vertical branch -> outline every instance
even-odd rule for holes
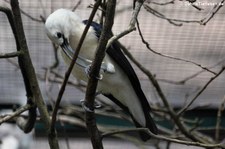
[[[48,135],[49,144],[51,148],[52,149],[57,149],[59,148],[56,134],[55,132],[50,134],[49,130],[50,126],[50,118],[39,87],[35,72],[29,53],[27,44],[23,27],[21,15],[18,0],[11,0],[11,4],[13,15],[14,21],[14,25],[11,27],[16,29],[13,31],[17,45],[17,50],[22,52],[23,54],[19,55],[18,60],[18,61],[24,81],[26,90],[27,92],[28,99],[28,103],[32,103],[34,104],[38,107],[42,121],[43,121],[47,131]],[[30,117],[35,121],[36,117],[33,117]],[[35,115],[36,116],[36,111],[33,111]]]
[[[90,69],[90,79],[88,80],[88,84],[85,99],[85,106],[87,106],[90,110],[91,111],[86,111],[86,123],[89,134],[91,138],[93,148],[96,149],[102,149],[103,147],[101,138],[100,134],[96,125],[96,121],[94,113],[94,108],[95,94],[97,86],[98,81],[96,77],[94,76],[99,76],[99,73],[101,65],[105,55],[106,47],[108,41],[110,37],[111,28],[112,28],[114,20],[115,9],[116,5],[116,0],[108,0],[106,10],[106,16],[105,21],[102,32],[100,38],[96,53],[95,58]]]
[[[65,75],[62,85],[58,94],[57,98],[53,111],[51,124],[50,129],[50,131],[54,132],[56,119],[57,114],[62,97],[66,87],[66,85],[68,81],[70,75],[74,66],[80,50],[87,33],[93,19],[95,15],[96,11],[97,11],[100,4],[101,0],[98,0],[95,4],[93,8],[92,12],[90,16],[87,24],[81,37],[75,52],[73,56],[72,60],[68,69],[65,74]]]
[[[219,142],[220,136],[220,130],[221,120],[222,112],[224,111],[225,99],[225,95],[221,104],[218,109],[217,116],[216,124],[215,137],[216,142]]]

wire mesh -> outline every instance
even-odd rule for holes
[[[155,51],[161,54],[194,62],[208,68],[217,73],[225,63],[225,18],[224,16],[225,10],[223,6],[205,26],[198,23],[184,23],[180,26],[177,26],[164,19],[154,16],[142,8],[139,17],[140,26],[145,40],[149,42],[151,48]],[[142,42],[137,30],[119,40],[129,49],[129,50],[140,63],[154,74],[158,80],[170,103],[176,106],[181,106],[194,96],[204,85],[214,75],[191,63],[164,57],[149,50],[146,47]],[[37,0],[22,0],[20,4],[23,14],[23,22],[30,53],[39,81],[44,98],[48,102],[56,99],[60,87],[60,83],[54,83],[44,78],[48,73],[47,69],[55,63],[54,51],[51,42],[47,37],[44,30],[44,24],[41,20],[41,17],[46,18],[50,13],[59,8],[65,8],[72,9],[77,5],[76,11],[83,19],[87,19],[91,10],[91,5],[94,1],[83,0],[78,4],[79,1],[66,0],[62,1],[58,0],[51,1]],[[26,95],[21,74],[17,62],[16,58],[0,59],[0,100],[1,104],[12,104],[16,103],[23,104],[26,100]],[[149,4],[156,10],[169,18],[184,20],[200,20],[209,14],[213,8],[214,4],[218,4],[219,0],[212,1],[206,0],[200,2],[197,6],[204,9],[200,11],[193,7],[182,1],[175,1],[175,4],[163,5]],[[195,102],[193,106],[206,105],[213,107],[218,107],[224,97],[225,87],[225,76],[223,73],[209,86]],[[118,1],[117,11],[113,28],[113,32],[116,34],[122,31],[128,27],[130,17],[132,13],[132,3],[128,0]],[[0,53],[12,52],[16,50],[15,42],[6,16],[0,12]],[[161,102],[151,83],[145,75],[134,65],[133,65],[141,82],[144,92],[151,103]],[[84,92],[72,86],[68,86],[63,97],[63,104],[77,103],[84,98]],[[63,76],[67,67],[61,58],[59,53],[60,63],[56,71]],[[8,5],[8,1],[2,0],[0,5]],[[94,19],[99,20],[100,12]],[[197,73],[200,73],[190,79],[188,78]],[[184,84],[178,82],[187,80]],[[70,80],[74,81],[73,76]],[[157,1],[158,3],[164,1]]]

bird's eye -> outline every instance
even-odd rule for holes
[[[62,36],[63,35],[59,32],[56,33],[58,34],[56,34],[58,38],[61,38]]]

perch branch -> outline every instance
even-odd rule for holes
[[[90,78],[89,78],[86,92],[84,105],[89,109],[90,109],[90,111],[86,111],[86,123],[89,135],[90,135],[92,143],[93,148],[96,149],[103,149],[103,147],[101,137],[96,124],[94,109],[95,94],[96,92],[98,80],[95,76],[98,76],[102,62],[105,56],[105,54],[107,43],[110,37],[110,33],[114,22],[114,17],[116,4],[116,0],[109,0],[107,1],[105,22],[103,26],[103,29],[100,36],[99,43],[96,49],[96,53],[94,61],[92,63],[90,70]]]
[[[53,131],[55,127],[56,118],[60,103],[68,81],[69,77],[74,66],[78,55],[84,40],[89,28],[94,17],[97,10],[98,10],[98,6],[100,5],[101,0],[98,0],[95,4],[92,11],[87,24],[81,37],[75,52],[73,56],[72,60],[68,69],[65,74],[65,75],[62,85],[58,94],[54,109],[53,108],[52,118],[51,127],[51,131]]]

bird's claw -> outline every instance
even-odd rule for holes
[[[85,72],[89,79],[90,77],[90,71],[91,65],[90,65],[86,67],[84,71],[85,71]],[[93,76],[98,80],[102,80],[103,79],[103,75],[101,74],[98,75],[100,76]]]
[[[83,99],[81,100],[80,101],[82,106],[85,111],[88,112],[92,113],[95,111],[91,109],[85,105],[85,100]],[[94,104],[94,109],[97,109],[101,107],[101,104],[100,103],[95,101]]]

